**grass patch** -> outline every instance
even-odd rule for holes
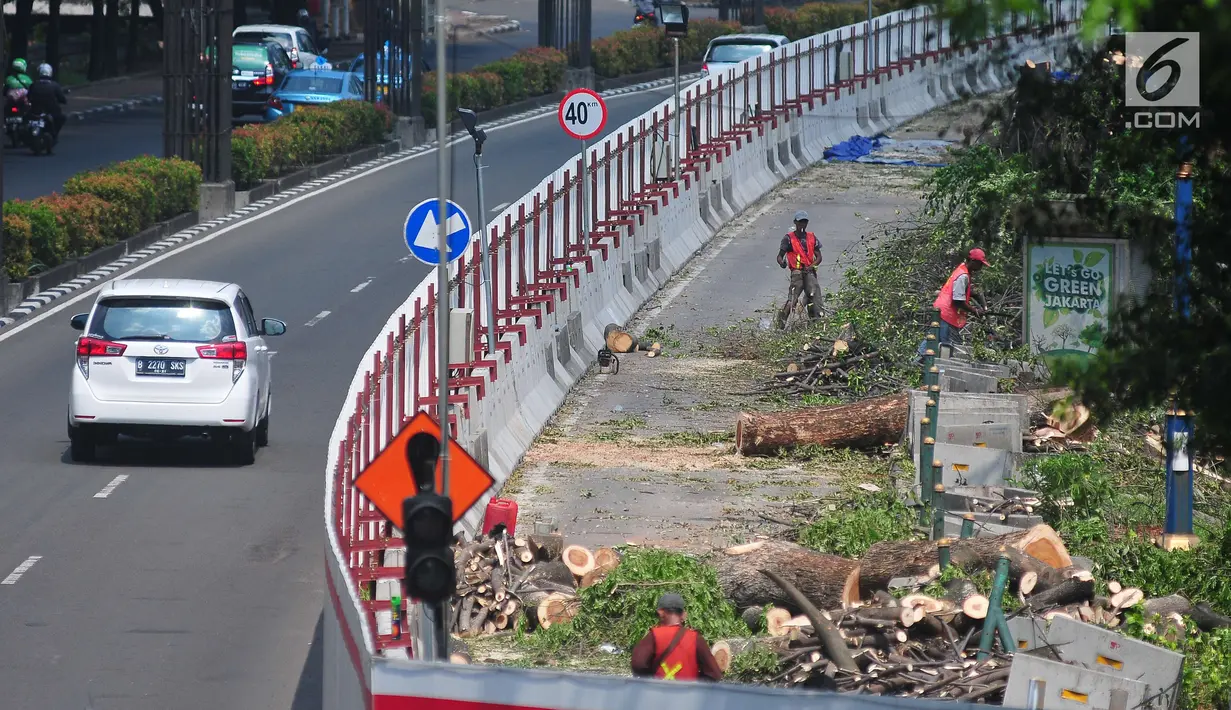
[[[892,490],[871,493],[862,491],[843,494],[842,498],[821,506],[815,519],[801,529],[798,538],[799,544],[819,551],[851,558],[861,557],[871,545],[881,541],[910,539],[914,537],[913,513]]]
[[[599,423],[598,426],[619,430],[630,431],[640,428],[644,428],[647,424],[647,420],[644,416],[638,415],[627,415],[622,417],[608,420]]]
[[[676,446],[706,446],[718,443],[734,443],[734,434],[730,432],[705,432],[685,431],[683,432],[665,432],[654,437],[650,440]]]
[[[693,557],[662,549],[625,549],[622,563],[602,582],[579,591],[581,602],[580,611],[572,622],[529,633],[520,628],[515,636],[519,645],[529,651],[542,654],[556,654],[567,649],[594,653],[602,644],[610,643],[626,654],[657,623],[656,606],[658,597],[665,592],[680,593],[686,601],[689,625],[697,630],[710,642],[723,638],[747,636],[751,634],[731,604],[724,599],[714,569]]]

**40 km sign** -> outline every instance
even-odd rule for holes
[[[558,109],[559,122],[564,131],[573,138],[585,141],[595,137],[602,131],[607,120],[607,108],[602,98],[592,90],[583,88],[571,91],[562,100]]]

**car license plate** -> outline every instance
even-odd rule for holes
[[[173,377],[185,377],[185,359],[179,358],[136,358],[136,374],[140,376]]]
[[[38,128],[42,128],[44,124],[41,119],[32,119],[30,122],[31,127]]]
[[[245,81],[233,81],[233,90],[243,90],[249,88],[249,82]]]
[[[10,125],[19,123],[21,119],[15,116],[11,116],[6,119],[6,124]]]

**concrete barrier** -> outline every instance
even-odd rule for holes
[[[860,73],[863,24],[842,28],[777,51],[771,60],[748,60],[735,72],[742,91],[713,91],[719,82],[707,79],[686,89],[684,100],[711,150],[705,157],[688,156],[683,145],[669,147],[694,162],[686,175],[664,183],[637,185],[640,196],[616,201],[600,171],[595,192],[599,217],[621,214],[584,236],[603,245],[581,244],[587,263],[578,256],[566,295],[517,319],[522,330],[504,333],[495,365],[499,377],[487,376],[482,397],[472,388],[458,398],[456,439],[484,463],[499,485],[507,479],[571,387],[593,363],[607,322],[623,323],[730,219],[821,155],[825,147],[850,137],[863,125],[869,133],[884,130],[948,100],[938,73],[968,84],[970,58],[957,51],[946,55],[947,29],[920,7],[891,14],[876,24],[889,37],[915,36],[914,47],[935,47],[934,54],[908,58],[911,66],[868,82],[824,76],[848,58]],[[325,514],[329,539],[326,552],[330,592],[325,635],[326,708],[448,707],[509,706],[555,710],[601,710],[631,707],[634,698],[686,708],[796,708],[802,695],[759,688],[672,686],[666,684],[486,668],[431,667],[406,661],[405,643],[390,643],[388,600],[398,589],[402,556],[396,532],[387,530],[348,484],[393,436],[393,411],[415,412],[432,392],[431,367],[432,285],[425,280],[393,315],[360,364],[329,445]],[[544,241],[558,255],[582,239],[560,209],[534,224],[535,236],[497,250],[495,274],[533,274],[542,267]],[[539,199],[576,183],[578,161],[570,161],[494,220],[494,224],[526,224],[526,214],[539,215]],[[592,166],[640,123],[665,114],[673,103],[670,99],[590,149]],[[644,174],[649,155],[615,151],[618,168],[630,177]],[[1019,416],[1025,409],[1010,398],[968,405],[981,412]],[[514,312],[525,293],[519,280],[516,292],[494,288],[498,310]],[[485,497],[460,521],[459,530],[473,534],[480,525]],[[370,600],[359,593],[354,577],[359,571],[372,581]],[[880,58],[877,63],[903,59],[903,45]],[[942,398],[942,412],[950,412],[959,394]],[[862,698],[832,699],[840,704],[864,705]],[[841,50],[825,38],[843,40]]]

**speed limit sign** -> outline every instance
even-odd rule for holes
[[[607,109],[604,101],[599,95],[590,89],[581,88],[569,92],[562,100],[558,109],[558,116],[561,127],[571,137],[580,140],[588,140],[598,135],[603,129],[607,120]]]

